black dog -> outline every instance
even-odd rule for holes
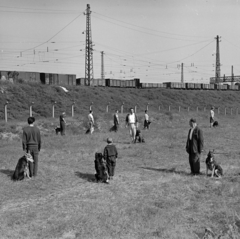
[[[215,176],[216,177],[221,177],[223,175],[223,171],[222,167],[218,164],[217,163],[214,158],[214,151],[209,151],[209,152],[206,159],[206,177],[208,174],[208,170],[212,171],[212,173],[211,177]]]
[[[33,162],[33,159],[31,154],[30,153],[26,153],[24,156],[19,159],[15,169],[14,173],[12,177],[12,180],[16,181],[19,180],[23,180],[25,177],[30,178],[29,173],[29,161],[32,162]]]
[[[214,121],[213,126],[213,127],[217,127],[219,125],[218,122],[219,121]]]
[[[136,130],[135,143],[137,142],[141,143],[145,143],[145,141],[142,135],[141,130],[138,129]]]
[[[106,162],[103,157],[102,153],[95,153],[95,159],[94,164],[95,162],[95,168],[96,172],[95,177],[98,183],[99,182],[103,182],[108,183],[109,181],[109,177],[107,169]]]
[[[59,135],[57,134],[61,132],[61,128],[60,127],[56,127],[55,129],[56,135]]]

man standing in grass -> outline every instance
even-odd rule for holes
[[[210,114],[210,129],[213,125],[214,121],[214,107],[211,107]]]
[[[194,175],[198,175],[200,172],[200,157],[203,150],[204,143],[202,130],[197,126],[196,119],[190,119],[189,124],[191,128],[190,129],[188,135],[186,146],[186,150],[189,155],[189,162],[191,170],[191,174]]]
[[[118,110],[116,110],[114,116],[113,123],[114,121],[114,131],[117,132],[118,130],[119,125],[119,121]]]
[[[144,124],[144,129],[149,129],[149,126],[151,122],[149,120],[148,110],[145,110],[145,112],[144,119],[145,117]]]
[[[29,162],[29,165],[30,177],[35,176],[37,176],[38,166],[38,155],[40,151],[41,147],[41,138],[40,131],[35,125],[34,127],[35,118],[33,117],[29,117],[28,120],[28,124],[30,125],[24,128],[23,129],[23,133],[22,142],[23,150],[31,154],[33,158],[34,161],[33,162]]]
[[[65,112],[63,112],[60,116],[59,118],[60,122],[60,129],[61,135],[65,135],[65,127],[66,123],[65,116]]]
[[[112,138],[108,138],[107,141],[108,145],[104,148],[104,151],[103,156],[106,161],[108,172],[110,179],[113,179],[114,174],[115,170],[116,162],[118,155],[118,153],[115,145],[113,145],[113,141]]]
[[[88,117],[90,130],[90,134],[92,134],[94,130],[94,119],[92,110],[90,110],[89,113]]]
[[[133,108],[130,108],[130,112],[126,117],[126,127],[130,126],[129,127],[130,131],[129,130],[130,136],[132,139],[132,143],[135,143],[136,133],[137,126],[138,120],[136,114],[134,112]]]

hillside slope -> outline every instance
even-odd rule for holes
[[[113,112],[117,109],[121,108],[122,102],[124,102],[124,112],[130,107],[137,105],[139,111],[146,109],[146,105],[149,104],[149,110],[158,110],[160,105],[161,110],[167,110],[170,104],[172,110],[178,110],[179,106],[186,109],[188,107],[193,110],[195,110],[197,106],[201,108],[205,107],[209,108],[213,105],[221,108],[228,107],[237,108],[240,104],[240,92],[226,91],[209,91],[195,90],[197,91],[185,90],[155,89],[142,89],[91,87],[75,86],[67,86],[68,92],[66,92],[58,86],[37,84],[12,84],[0,82],[0,119],[4,120],[4,105],[7,100],[8,102],[8,119],[25,119],[29,112],[29,107],[32,101],[33,103],[33,115],[41,117],[51,117],[52,113],[52,106],[54,102],[56,102],[55,113],[57,115],[62,111],[66,111],[67,115],[71,115],[71,106],[74,101],[75,103],[75,115],[86,114],[92,101],[94,112],[106,112],[106,107],[109,103],[109,112]]]

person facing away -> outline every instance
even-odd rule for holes
[[[130,127],[129,128],[130,137],[132,138],[132,142],[135,143],[136,136],[136,132],[138,120],[136,114],[134,112],[133,108],[130,108],[130,112],[126,117],[126,127]]]
[[[114,128],[115,132],[119,131],[118,130],[119,125],[119,121],[118,110],[116,110],[113,118]]]
[[[200,173],[200,160],[201,154],[203,150],[204,144],[203,133],[201,129],[197,126],[196,119],[191,118],[189,122],[190,128],[188,134],[186,146],[186,150],[189,155],[189,161],[191,172],[192,175],[196,175]]]
[[[107,168],[109,176],[109,179],[113,179],[113,178],[115,171],[116,162],[118,155],[118,153],[115,145],[113,145],[113,141],[112,138],[108,138],[107,141],[108,145],[104,148],[103,156],[106,161]]]
[[[144,129],[149,129],[150,122],[149,119],[148,110],[145,110],[145,112],[144,119],[145,117],[144,124]]]
[[[33,117],[29,117],[28,120],[27,119],[29,125],[23,128],[23,132],[22,141],[23,151],[31,154],[33,158],[33,162],[29,162],[29,165],[30,177],[35,176],[37,176],[38,166],[38,155],[41,149],[41,136],[40,131],[35,125],[34,127],[35,118]]]
[[[63,112],[60,116],[59,118],[60,122],[60,129],[61,135],[65,135],[66,120],[65,119],[65,112]]]
[[[90,129],[89,127],[90,131],[90,134],[92,134],[94,130],[94,121],[93,112],[94,111],[90,110],[88,116],[89,125]]]
[[[214,107],[211,107],[210,114],[210,127],[212,127],[214,122]]]

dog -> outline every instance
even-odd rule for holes
[[[56,135],[59,135],[57,134],[61,132],[61,128],[60,127],[56,127],[55,130]]]
[[[142,135],[141,130],[138,129],[136,130],[135,143],[137,142],[141,143],[145,143],[145,141]]]
[[[109,183],[109,175],[107,169],[106,162],[102,154],[103,153],[95,153],[95,161],[94,159],[96,173],[95,176],[97,182],[100,182]]]
[[[86,134],[92,134],[94,131],[94,127],[91,127],[90,129],[89,127],[85,133]]]
[[[208,170],[212,171],[211,177],[215,177],[213,176],[220,178],[222,175],[223,177],[223,171],[222,167],[218,164],[217,163],[214,158],[214,151],[209,151],[209,152],[206,159],[206,177],[208,174]]]
[[[217,127],[219,125],[218,122],[219,121],[214,121],[213,126],[213,127]]]
[[[31,154],[30,153],[26,153],[24,156],[19,159],[15,169],[14,173],[11,179],[15,181],[22,180],[25,178],[31,178],[29,174],[29,162],[34,162]]]

